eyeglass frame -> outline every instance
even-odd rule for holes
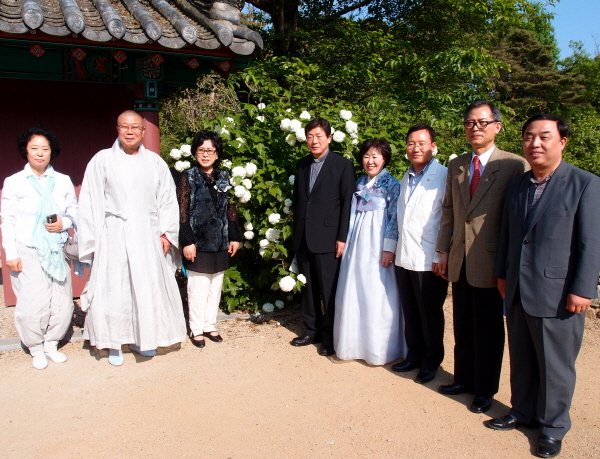
[[[495,120],[490,121],[484,120],[468,120],[463,122],[463,125],[465,129],[473,129],[476,127],[483,130],[487,128],[490,124],[498,123],[501,121]]]
[[[418,147],[420,151],[425,151],[426,148],[434,143],[435,142],[429,142],[429,143],[422,145],[420,143],[416,143],[410,144],[410,143],[406,145],[406,149],[407,151],[411,151],[415,149],[415,147]]]
[[[121,132],[127,132],[130,130],[135,133],[137,133],[141,132],[145,130],[145,126],[139,126],[135,125],[135,126],[122,125],[118,125],[116,126],[120,133]]]
[[[215,149],[210,150],[199,148],[196,151],[195,155],[198,156],[203,156],[205,155],[209,157],[217,154],[217,150]]]

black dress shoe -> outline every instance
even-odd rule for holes
[[[392,371],[401,372],[407,372],[417,368],[420,368],[421,364],[419,363],[408,360],[405,360],[401,362],[396,364],[395,364],[391,367]]]
[[[294,338],[290,343],[293,346],[298,346],[296,347],[304,346],[312,344],[317,344],[321,342],[321,340],[320,339],[316,337],[312,337],[308,335],[304,335],[304,336]]]
[[[322,345],[318,351],[319,355],[324,356],[331,356],[335,354],[335,350],[333,348],[327,347],[326,347]]]
[[[511,414],[487,420],[483,424],[487,427],[496,430],[503,431],[507,431],[512,430],[518,427],[536,428],[540,425],[535,421],[528,423],[524,423],[519,421],[513,416]]]
[[[453,383],[446,385],[442,385],[438,388],[438,392],[445,395],[458,395],[463,393],[472,392],[472,389],[462,384]]]
[[[492,429],[502,431],[507,431],[512,430],[521,425],[513,415],[507,415],[491,419],[484,422],[485,426]]]
[[[487,397],[476,395],[474,398],[472,403],[470,407],[470,411],[476,413],[485,413],[491,408],[493,399],[492,397]]]
[[[538,440],[536,452],[539,457],[545,458],[549,458],[554,457],[560,454],[561,450],[561,446],[562,440],[559,440],[544,434],[541,434]]]
[[[423,384],[427,383],[431,381],[435,378],[437,370],[433,370],[421,369],[418,373],[414,381],[419,384]]]
[[[223,339],[218,333],[215,335],[210,334],[215,332],[204,332],[203,335],[209,339],[214,342],[222,342],[223,340]]]
[[[191,341],[193,345],[199,348],[201,348],[205,347],[205,341],[203,338],[198,340],[194,339],[194,335],[193,334],[190,338]]]

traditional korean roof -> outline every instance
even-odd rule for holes
[[[91,42],[105,42],[114,41],[127,42],[142,48],[146,45],[156,45],[173,50],[216,50],[225,46],[235,54],[244,56],[252,54],[257,46],[262,49],[263,43],[260,35],[240,23],[240,9],[244,2],[229,0],[218,2],[210,0],[5,0],[0,0],[0,33],[15,35],[36,34],[36,40],[40,39],[40,32],[50,37],[81,38]]]

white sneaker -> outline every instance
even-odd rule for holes
[[[43,370],[44,369],[48,366],[48,362],[46,356],[42,353],[38,354],[34,355],[36,356],[32,356],[32,365],[35,369],[39,370]]]
[[[156,350],[152,350],[142,351],[138,346],[134,344],[130,344],[129,347],[130,350],[139,354],[146,357],[151,357],[156,355]]]
[[[109,355],[108,359],[110,364],[115,366],[119,366],[124,364],[124,358],[123,353],[121,349],[109,349]]]
[[[44,355],[55,363],[63,363],[67,361],[67,357],[65,354],[58,351],[53,351],[55,352],[45,352]]]

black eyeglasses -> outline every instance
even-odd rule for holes
[[[468,120],[463,123],[463,124],[466,129],[472,129],[476,126],[481,129],[485,129],[489,125],[494,123],[498,123],[500,121],[495,120],[491,121],[472,120]]]

